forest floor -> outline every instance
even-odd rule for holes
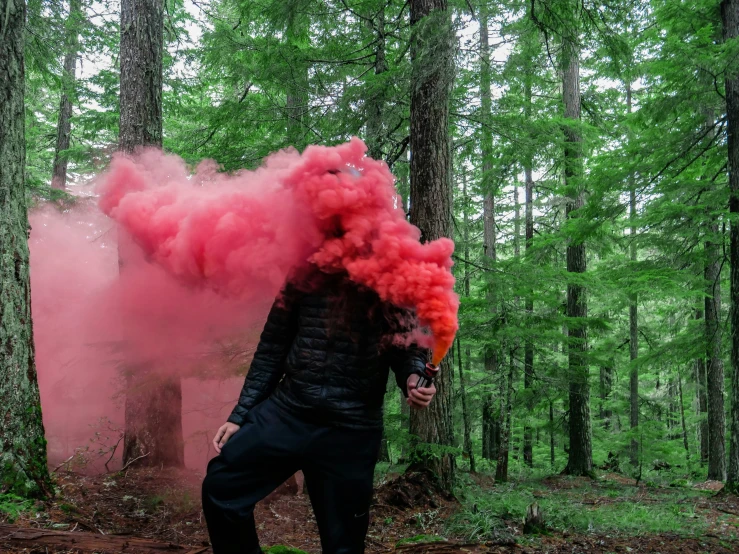
[[[617,474],[605,473],[595,480],[557,476],[496,485],[488,476],[466,476],[458,500],[434,493],[432,485],[421,475],[391,479],[386,477],[377,487],[367,547],[369,553],[402,552],[414,554],[451,552],[488,553],[605,553],[628,552],[724,554],[739,551],[739,498],[715,492],[721,484],[693,484],[682,482],[672,486],[640,484]],[[131,468],[127,472],[87,477],[68,472],[57,474],[58,495],[53,501],[34,503],[0,495],[0,553],[153,552],[209,553],[208,538],[200,508],[199,489],[202,476],[191,472]],[[256,518],[263,545],[271,545],[270,553],[321,552],[314,518],[306,495],[278,495],[258,505]],[[523,518],[527,506],[535,502],[541,507],[548,529],[543,535],[523,535]]]

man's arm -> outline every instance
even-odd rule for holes
[[[416,375],[420,376],[424,374],[424,370],[427,359],[427,355],[426,351],[415,345],[405,347],[393,345],[391,348],[390,359],[390,367],[395,375],[396,382],[405,397],[409,397],[408,388],[408,378],[412,375]]]
[[[283,292],[281,298],[276,299],[271,309],[254,355],[241,392],[238,403],[233,410],[227,421],[241,427],[248,412],[271,394],[284,374],[284,363],[297,332],[297,311],[295,305],[295,292],[288,284]]]

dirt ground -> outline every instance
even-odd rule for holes
[[[6,514],[0,514],[0,553],[142,552],[181,552],[187,554],[204,554],[210,551],[206,529],[200,508],[199,489],[202,476],[191,472],[158,469],[130,469],[124,473],[95,476],[82,476],[72,473],[57,474],[59,494],[53,501],[37,504],[10,522]],[[739,526],[739,498],[719,495],[708,497],[699,508],[703,516],[715,523],[700,538],[663,534],[634,537],[556,534],[531,539],[522,535],[522,522],[506,522],[510,533],[505,539],[481,544],[467,544],[464,538],[445,535],[445,523],[460,507],[456,500],[438,495],[424,477],[416,475],[386,483],[377,489],[367,541],[367,553],[404,552],[416,554],[449,552],[490,553],[608,553],[627,552],[671,554],[676,553],[705,553],[718,554],[739,552],[739,543],[733,539],[733,533]],[[317,529],[307,496],[286,494],[261,503],[257,508],[256,518],[262,545],[283,545],[312,553],[321,553]],[[573,485],[571,481],[555,479],[544,480],[552,490]],[[424,543],[420,537],[443,537],[444,541]],[[727,516],[732,529],[727,529]]]

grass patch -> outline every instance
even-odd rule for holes
[[[697,535],[706,529],[708,522],[696,513],[696,504],[706,493],[678,488],[640,489],[636,487],[604,481],[587,482],[557,478],[561,488],[551,488],[539,481],[503,485],[488,491],[467,491],[465,508],[448,521],[448,532],[478,541],[494,538],[505,532],[506,522],[523,523],[527,506],[537,501],[542,511],[547,528],[552,531],[586,534],[614,534],[630,536],[646,533],[672,533],[684,535]]]
[[[442,542],[444,542],[448,539],[435,535],[425,535],[424,534],[402,539],[396,543],[396,546],[400,546],[406,544],[420,544]]]
[[[290,547],[280,545],[279,545],[268,548],[263,548],[262,550],[264,554],[309,554],[302,550]]]
[[[9,523],[13,522],[24,512],[31,509],[35,505],[33,501],[26,499],[13,494],[0,494],[0,513],[5,514],[6,518]]]

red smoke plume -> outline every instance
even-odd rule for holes
[[[433,338],[421,342],[433,348],[433,363],[438,363],[448,351],[457,330],[458,299],[453,290],[454,279],[451,273],[453,244],[448,238],[421,244],[419,230],[406,221],[401,202],[393,186],[393,177],[386,165],[365,156],[366,145],[356,138],[336,147],[310,146],[303,153],[281,152],[268,157],[261,168],[229,175],[218,173],[213,162],[202,162],[191,176],[182,159],[149,149],[133,160],[118,154],[102,181],[100,204],[103,211],[122,225],[147,256],[186,284],[206,286],[225,296],[245,300],[269,290],[276,294],[291,271],[310,262],[325,271],[345,270],[353,281],[374,289],[381,298],[398,306],[414,308],[420,324],[430,330]]]

